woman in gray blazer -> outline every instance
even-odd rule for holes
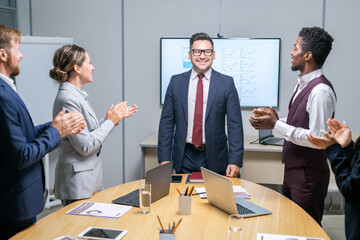
[[[132,116],[137,110],[137,106],[126,107],[126,102],[119,103],[115,106],[111,105],[107,112],[105,119],[98,121],[96,114],[87,100],[88,95],[82,89],[85,84],[93,82],[92,75],[94,68],[88,53],[81,47],[74,45],[66,45],[56,51],[54,55],[53,62],[54,68],[50,70],[49,76],[60,84],[53,108],[53,115],[57,113],[63,108],[68,111],[81,113],[84,117],[87,127],[78,134],[69,136],[62,138],[61,145],[59,149],[59,158],[55,172],[55,193],[57,198],[62,200],[63,205],[67,205],[74,201],[86,198],[90,198],[94,193],[103,189],[102,182],[102,169],[101,148],[103,143],[113,129],[124,118]]]

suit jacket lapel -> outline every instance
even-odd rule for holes
[[[212,105],[216,95],[216,92],[219,86],[218,86],[220,82],[219,75],[219,73],[214,70],[212,70],[210,82],[209,89],[207,104],[206,114],[205,116],[205,120],[206,120],[208,116]]]
[[[17,92],[13,91],[15,90],[11,88],[4,80],[0,78],[1,82],[0,80],[0,85],[4,86],[4,88],[9,94],[10,95],[15,98],[26,111],[28,114],[31,120],[31,117],[27,108],[25,104]]]
[[[186,123],[187,125],[188,119],[188,93],[189,85],[191,70],[182,75],[183,79],[180,81],[182,81],[181,88],[182,101],[184,114]]]

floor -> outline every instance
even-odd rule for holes
[[[328,235],[332,240],[345,240],[345,233],[344,226],[345,228],[344,219],[344,215],[324,215],[323,217],[322,224],[323,228]]]

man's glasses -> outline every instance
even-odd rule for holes
[[[214,49],[194,49],[190,50],[192,51],[194,56],[200,56],[203,52],[205,56],[212,56],[213,50]]]

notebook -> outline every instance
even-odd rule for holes
[[[284,138],[280,138],[276,137],[273,136],[272,131],[271,129],[267,129],[265,130],[259,130],[259,142],[260,144],[269,145],[283,146],[284,140]]]
[[[242,198],[235,198],[232,185],[232,181],[228,178],[220,175],[205,168],[201,167],[202,174],[206,191],[208,201],[213,205],[222,210],[230,214],[238,214],[244,217],[249,217],[262,215],[271,214],[271,211],[263,208],[249,201]]]
[[[169,163],[159,166],[146,172],[146,182],[151,183],[151,203],[156,201],[169,194],[171,176],[172,172],[173,163],[169,161]],[[139,208],[139,190],[137,189],[133,191],[112,201],[114,203],[134,206]]]
[[[189,182],[192,183],[203,183],[203,179],[201,173],[202,172],[192,172],[189,178]]]

